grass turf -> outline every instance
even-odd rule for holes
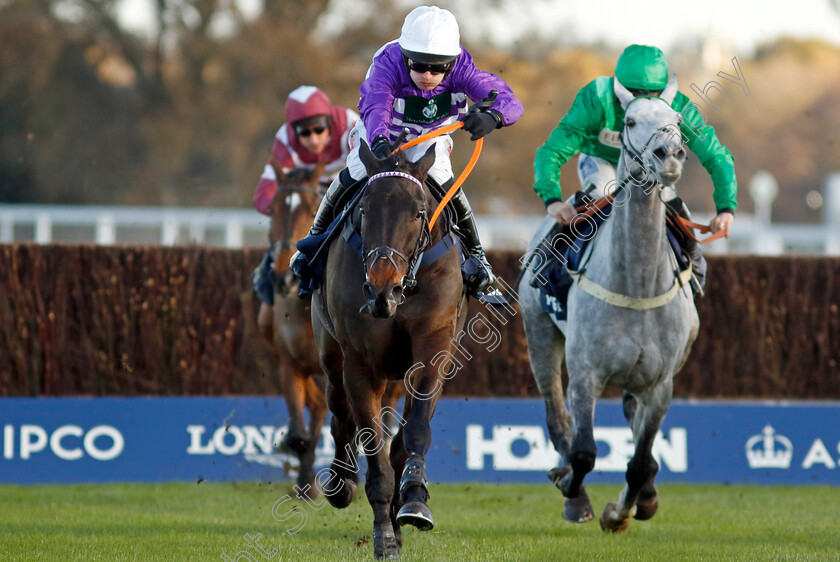
[[[700,485],[660,485],[660,510],[650,522],[631,521],[628,531],[619,535],[604,534],[596,521],[575,525],[561,520],[562,494],[548,485],[433,485],[430,506],[436,519],[436,530],[425,533],[405,527],[402,560],[750,560],[840,560],[840,489],[829,487],[779,487]],[[239,551],[248,550],[257,561],[267,559],[247,546],[244,535],[263,535],[259,542],[269,555],[276,548],[275,560],[373,560],[371,511],[361,488],[352,506],[340,511],[327,505],[318,510],[298,500],[278,505],[278,515],[295,506],[308,517],[300,531],[292,535],[285,531],[304,520],[301,514],[279,523],[272,516],[273,505],[290,491],[290,484],[204,484],[200,484],[33,486],[0,486],[0,560],[156,560],[223,560],[223,552],[233,561]],[[587,488],[598,516],[607,501],[616,501],[618,485],[592,485]]]

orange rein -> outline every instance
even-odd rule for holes
[[[725,236],[725,231],[722,230],[702,240],[698,239],[693,233],[692,228],[696,228],[700,232],[705,234],[711,232],[711,227],[693,222],[676,215],[676,226],[687,236],[700,243],[705,244]],[[600,211],[608,204],[612,202],[615,196],[611,194],[586,204],[576,207],[577,215],[570,220],[570,224],[579,216],[590,217],[596,210]]]
[[[447,192],[435,210],[429,222],[429,231],[431,231],[438,217],[448,202],[449,202],[471,172],[477,161],[483,145],[483,138],[480,138],[475,141],[475,147],[471,157],[464,169],[451,187]],[[394,152],[415,146],[436,137],[453,131],[463,127],[463,122],[461,121],[445,126],[420,136],[398,147]]]
[[[699,243],[706,244],[722,237],[726,235],[726,230],[721,230],[704,239],[701,240],[695,237],[691,229],[695,228],[703,234],[711,232],[710,226],[699,224],[688,220],[679,216],[675,216],[677,223],[680,227],[687,235]]]

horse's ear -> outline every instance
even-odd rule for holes
[[[433,142],[429,147],[424,155],[415,163],[415,172],[416,176],[424,178],[427,176],[429,170],[435,162],[435,150],[436,146]]]
[[[366,170],[369,176],[373,174],[372,170],[376,169],[379,161],[377,157],[373,154],[365,140],[360,140],[359,153],[360,159]]]
[[[677,91],[677,84],[676,75],[672,75],[667,85],[660,95],[659,97],[665,101],[670,105],[672,104],[676,95]]]
[[[626,109],[629,104],[634,98],[633,94],[619,82],[617,78],[613,77],[614,89],[615,94],[619,101],[621,105],[622,109]]]

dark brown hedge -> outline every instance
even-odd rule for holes
[[[194,247],[181,248],[72,245],[23,245],[0,245],[0,396],[112,395],[201,395],[278,393],[279,385],[272,360],[255,327],[256,303],[250,288],[250,276],[264,249],[229,250]],[[702,327],[688,363],[675,381],[675,395],[690,397],[839,398],[840,394],[840,259],[804,257],[710,257],[707,297],[697,302]],[[473,357],[446,386],[449,395],[502,396],[537,396],[528,365],[525,340],[519,316],[505,313],[506,325],[494,320],[502,341],[492,352],[464,336],[464,347]],[[490,256],[500,274],[512,284],[518,270],[518,254],[494,252]],[[491,314],[473,301],[471,313]]]

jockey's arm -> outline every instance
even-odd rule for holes
[[[573,156],[579,153],[581,146],[586,137],[599,129],[604,121],[603,109],[590,85],[579,91],[571,108],[552,132],[544,144],[537,149],[534,164],[535,180],[534,189],[546,205],[548,214],[552,215],[560,224],[567,224],[575,214],[574,208],[569,202],[563,202],[560,183],[561,173],[560,168]]]
[[[737,207],[737,180],[734,168],[734,158],[725,146],[720,143],[712,126],[703,123],[703,119],[699,112],[692,108],[685,108],[691,101],[684,95],[679,92],[673,108],[682,112],[684,118],[681,131],[688,147],[697,155],[698,159],[710,175],[714,186],[714,199],[717,215],[710,224],[713,234],[724,229],[729,236],[729,229],[734,219],[734,212]]]
[[[472,101],[477,102],[486,98],[493,89],[498,93],[492,108],[502,118],[498,127],[510,126],[518,121],[525,111],[521,102],[515,95],[509,85],[497,75],[480,69],[476,67],[469,53],[464,53],[464,61],[455,78],[452,85],[453,91],[463,91]]]

